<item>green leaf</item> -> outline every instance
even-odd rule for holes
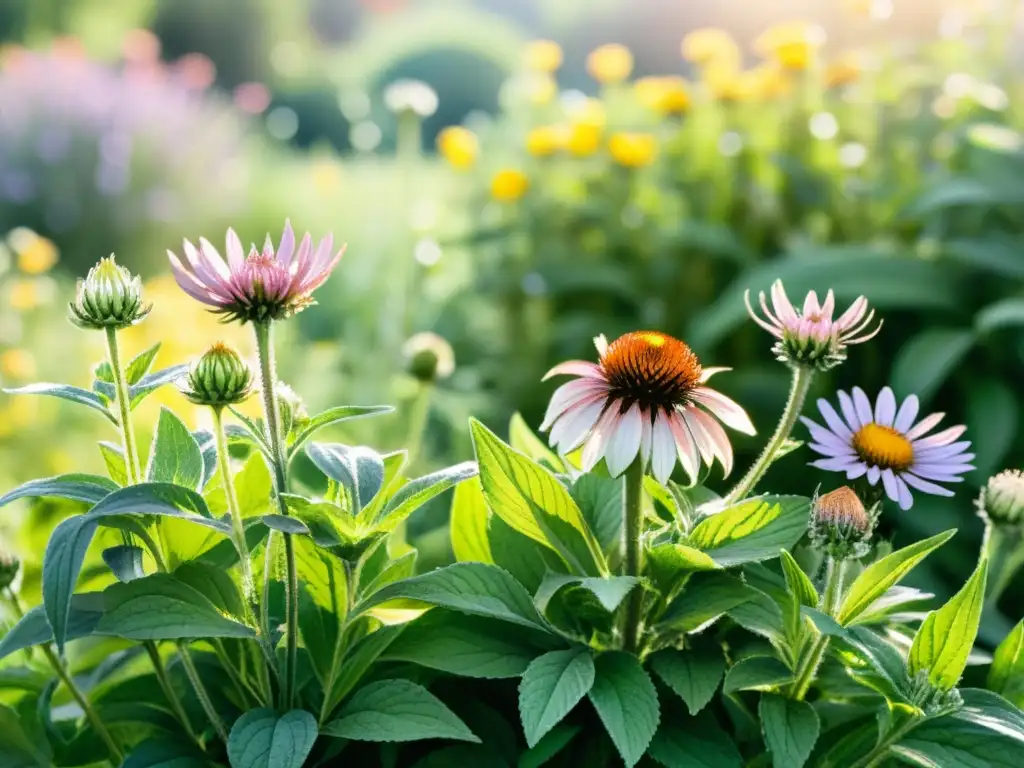
[[[53,634],[43,606],[36,606],[25,613],[23,617],[0,638],[0,660],[18,651],[53,641]],[[70,604],[65,640],[70,641],[93,634],[103,614],[104,601],[102,592],[90,592],[73,595]]]
[[[776,558],[780,549],[791,549],[804,534],[809,520],[810,499],[799,496],[762,496],[746,500],[704,519],[695,527],[690,536],[690,543],[710,556],[715,562],[724,567]]]
[[[143,565],[144,550],[138,547],[126,545],[121,545],[105,549],[102,553],[102,558],[120,582],[127,582],[145,576]]]
[[[149,482],[174,484],[194,490],[200,487],[204,472],[204,464],[200,449],[187,427],[173,412],[166,408],[162,408],[152,445],[145,476]]]
[[[574,648],[566,650],[549,652],[533,660],[524,673],[519,688],[519,711],[528,746],[532,748],[575,707],[578,702],[590,691],[595,679],[595,666],[590,650],[586,648]]]
[[[128,478],[123,449],[116,444],[104,441],[100,441],[98,444],[102,457],[110,478],[117,486],[124,486],[128,484]]]
[[[137,640],[177,639],[211,637],[255,637],[255,630],[225,617],[212,602],[196,589],[166,573],[156,573],[127,583],[113,584],[104,591],[105,612],[97,628],[97,632]]]
[[[1006,328],[1024,325],[1024,299],[1017,297],[1009,297],[989,305],[977,313],[975,317],[975,329],[981,333],[989,333]]]
[[[723,693],[732,693],[743,690],[753,690],[768,691],[791,682],[795,679],[793,672],[781,661],[776,658],[767,656],[757,656],[744,659],[735,664],[726,674],[723,686]]]
[[[318,735],[317,723],[314,716],[304,710],[294,709],[280,716],[273,709],[261,708],[244,713],[232,726],[227,746],[228,756],[232,768],[302,768],[306,758],[312,749]]]
[[[621,542],[622,516],[623,509],[622,505],[623,483],[618,480],[591,473],[582,475],[575,481],[569,489],[570,494],[578,506],[588,526],[594,533],[603,552],[610,557],[617,552]]]
[[[647,574],[659,590],[669,594],[682,578],[694,572],[719,570],[722,568],[710,556],[692,547],[676,543],[666,543],[655,546],[646,553],[646,566]]]
[[[473,478],[457,486],[453,495],[451,513],[450,534],[453,551],[458,561],[470,562],[493,563],[487,532],[489,515],[479,478]]]
[[[1024,706],[1024,620],[1021,620],[996,648],[987,681],[987,687],[1020,707]]]
[[[1016,436],[1017,426],[1020,422],[1017,396],[1013,389],[1005,383],[996,379],[974,381],[967,392],[966,424],[971,435],[984,435],[984,439],[972,442],[972,449],[976,455],[974,461],[976,477],[993,476],[1003,465],[1003,459],[1012,446]]]
[[[659,704],[654,686],[635,656],[624,652],[610,652],[599,655],[595,661],[595,679],[588,695],[606,729],[627,767],[631,768],[639,761],[646,751],[658,727],[659,721]]]
[[[959,329],[933,329],[923,330],[908,341],[898,353],[893,363],[891,378],[892,386],[898,398],[903,398],[911,394],[917,394],[922,404],[927,403],[974,345],[976,338],[972,331]]]
[[[761,636],[776,644],[784,642],[786,638],[787,626],[782,610],[778,602],[767,594],[754,590],[752,598],[728,610],[728,616],[739,625],[750,632]]]
[[[134,385],[129,387],[129,396],[131,408],[135,409],[144,399],[158,389],[177,380],[188,372],[188,364],[180,364],[147,374]]]
[[[342,709],[337,718],[322,729],[324,735],[360,741],[385,742],[403,742],[434,738],[444,738],[479,743],[479,739],[450,709],[423,687],[406,680],[384,680],[371,683],[356,691]]]
[[[568,567],[564,560],[552,549],[538,543],[513,529],[497,515],[491,514],[488,520],[487,534],[494,564],[507,571],[530,592],[535,592],[550,573],[567,573]]]
[[[353,612],[359,614],[390,600],[402,598],[416,600],[473,615],[494,618],[546,632],[546,624],[525,589],[506,572],[495,566],[477,563],[459,563],[386,586],[364,600]]]
[[[310,590],[303,585],[300,589],[299,597],[298,622],[300,635],[314,673],[321,686],[325,686],[330,680],[331,671],[336,662],[336,654],[341,650],[338,646],[338,636],[343,615],[339,615],[322,608],[310,595]]]
[[[705,712],[694,718],[682,718],[663,721],[652,741],[648,753],[652,758],[667,768],[742,768],[744,763],[732,739],[718,725],[711,713]]]
[[[856,626],[844,631],[842,638],[851,644],[868,663],[884,685],[872,685],[886,696],[897,701],[905,701],[906,697],[902,693],[908,681],[905,661],[899,650],[866,627]]]
[[[337,444],[310,443],[306,448],[306,453],[317,468],[329,478],[341,484],[348,492],[352,502],[352,508],[356,514],[369,504],[380,490],[383,484],[385,475],[384,461],[381,455],[369,448],[358,446],[354,447]]]
[[[367,585],[361,588],[360,594],[368,596],[385,586],[400,580],[406,579],[412,576],[414,572],[418,553],[416,549],[411,549],[395,559],[388,560],[385,558],[386,563]],[[369,575],[365,570],[360,572],[360,580]],[[386,542],[380,545],[386,556],[387,546]]]
[[[160,341],[149,348],[138,354],[130,360],[125,370],[125,377],[128,384],[133,385],[137,384],[149,373],[161,345]]]
[[[912,678],[920,671],[927,670],[929,680],[936,688],[947,690],[957,685],[964,670],[978,631],[984,599],[988,567],[988,559],[983,559],[962,589],[942,607],[928,614],[915,636],[908,658],[908,672]]]
[[[5,768],[29,768],[34,765],[43,768],[49,768],[53,764],[46,754],[40,751],[37,740],[26,733],[23,726],[24,722],[17,711],[0,703],[0,758],[10,762],[0,763]],[[42,743],[45,748],[50,747],[44,739]]]
[[[797,562],[787,550],[780,551],[780,557],[786,582],[790,592],[801,605],[813,608],[818,605],[818,593],[812,582]]]
[[[659,621],[659,627],[685,632],[698,632],[705,628],[733,608],[754,598],[757,593],[738,578],[727,573],[713,572],[695,573],[688,582],[683,593],[671,602]]]
[[[697,715],[710,701],[722,680],[725,669],[725,661],[720,646],[716,645],[700,646],[679,650],[670,649],[659,651],[650,657],[651,668],[686,704],[691,715]]]
[[[555,550],[578,575],[607,575],[608,571],[600,546],[568,491],[549,471],[507,446],[475,419],[470,425],[480,469],[482,487],[490,510],[515,530],[538,542]]]
[[[531,429],[518,411],[511,418],[509,428],[509,444],[515,450],[521,453],[555,473],[565,472],[566,468],[564,463]]]
[[[224,570],[203,562],[194,561],[183,563],[173,570],[173,575],[175,579],[192,587],[213,603],[220,611],[238,618],[243,617],[245,613],[243,598],[231,574]]]
[[[538,652],[537,645],[523,632],[518,632],[503,622],[455,613],[436,607],[409,625],[400,637],[391,643],[381,657],[385,660],[407,662],[465,677],[480,678],[501,678],[520,677]]]
[[[187,741],[163,739],[149,739],[132,748],[131,752],[119,768],[208,768],[212,765],[206,758],[205,753],[193,743]]]
[[[553,728],[532,747],[521,753],[516,768],[539,768],[544,765],[567,746],[579,731],[580,727],[561,723]]]
[[[971,268],[986,271],[998,276],[1024,280],[1024,263],[1020,258],[1021,246],[1017,241],[989,236],[976,239],[960,239],[947,241],[941,244],[942,256],[965,264]]]
[[[912,730],[889,749],[892,753],[909,764],[931,768],[1019,768],[1022,752],[1022,745],[1013,739],[1000,735],[985,727],[950,717],[943,717],[926,721]]]
[[[351,647],[340,661],[333,666],[327,682],[324,686],[326,699],[328,703],[325,711],[331,712],[366,675],[380,655],[407,629],[408,625],[383,626],[365,636]]]
[[[343,565],[340,560],[317,546],[313,541],[303,538],[293,539],[299,574],[309,595],[318,606],[338,616],[342,616],[346,613],[347,601],[347,583]]]
[[[955,535],[956,529],[951,529],[896,551],[880,559],[861,572],[850,586],[839,612],[838,621],[844,626],[849,626],[879,598],[915,567],[929,554]]]
[[[391,530],[416,509],[439,494],[460,483],[477,475],[478,469],[475,462],[465,462],[408,482],[403,486],[390,498],[377,518],[377,527],[386,530]]]
[[[813,707],[804,701],[794,701],[775,695],[766,694],[761,697],[758,712],[765,741],[771,754],[773,766],[777,768],[801,768],[806,762],[818,738],[820,730],[819,718]]]
[[[993,692],[979,689],[967,688],[961,690],[963,706],[952,714],[954,718],[980,725],[994,732],[1015,740],[1024,745],[1024,712],[1001,696]]]
[[[239,471],[235,474],[233,483],[238,504],[240,516],[244,519],[269,513],[276,508],[273,498],[273,483],[269,467],[261,454],[253,453]]]
[[[390,406],[337,406],[324,411],[301,423],[299,431],[289,438],[289,458],[293,457],[303,445],[319,430],[332,425],[346,421],[387,413],[391,413],[395,410]]]
[[[22,498],[50,497],[70,499],[94,505],[112,492],[118,489],[118,484],[101,476],[81,473],[73,473],[29,481],[0,497],[0,507]]]
[[[883,623],[896,613],[922,611],[927,608],[934,595],[911,587],[899,586],[893,586],[868,606],[868,608],[857,617],[856,624],[874,624]]]
[[[559,574],[548,574],[536,592],[534,600],[541,612],[545,612],[548,604],[560,590],[567,586],[578,585],[593,595],[605,611],[611,613],[615,612],[624,599],[639,584],[639,578],[630,576],[615,576],[604,578],[571,576]]]
[[[102,397],[88,390],[68,385],[49,383],[37,383],[22,387],[1,390],[7,394],[30,394],[51,396],[83,405],[104,415],[111,422],[117,425],[117,420],[107,407],[106,402]]]

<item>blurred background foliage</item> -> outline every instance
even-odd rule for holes
[[[0,0],[0,309],[0,378],[7,387],[42,379],[88,386],[99,340],[66,324],[63,309],[76,277],[109,251],[145,277],[155,313],[134,331],[131,353],[162,340],[159,366],[185,361],[219,338],[252,352],[247,330],[220,325],[175,288],[163,252],[201,234],[219,244],[228,225],[256,243],[290,217],[297,229],[334,233],[350,244],[343,264],[318,295],[320,305],[289,324],[282,369],[313,410],[334,403],[395,403],[399,415],[341,431],[336,438],[391,449],[412,443],[421,471],[469,457],[466,417],[473,413],[501,432],[517,409],[536,426],[553,386],[539,382],[547,367],[567,357],[594,357],[591,337],[651,326],[685,338],[707,364],[733,366],[720,385],[747,407],[762,435],[770,432],[786,394],[787,372],[771,358],[767,337],[745,319],[742,295],[783,277],[791,296],[833,287],[842,303],[864,293],[886,318],[883,334],[816,386],[818,396],[858,384],[872,394],[887,383],[968,425],[979,466],[954,500],[920,497],[910,513],[886,512],[882,532],[900,543],[955,526],[963,533],[920,570],[917,584],[946,596],[973,568],[981,531],[971,500],[991,472],[1023,465],[1020,396],[1024,371],[1024,153],[1019,3],[1005,0],[788,0],[771,4],[648,0]],[[94,439],[112,439],[98,420],[60,402],[0,396],[0,480],[4,488],[41,474],[101,466]],[[455,349],[455,372],[427,386],[409,374],[403,349],[412,333],[440,333]],[[444,501],[411,520],[408,535],[430,566],[448,558]],[[38,563],[54,517],[69,510],[44,504],[26,526],[9,514],[2,521],[20,554]],[[765,484],[779,491],[828,490],[837,478],[809,473],[800,451],[777,463]],[[998,639],[1024,607],[1012,588],[983,628],[983,641]],[[151,424],[161,403],[199,418],[170,388],[146,405],[139,423]],[[753,458],[756,440],[738,441],[739,465]]]

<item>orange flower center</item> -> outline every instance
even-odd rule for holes
[[[893,428],[871,422],[867,424],[853,435],[853,445],[860,458],[866,462],[883,468],[903,471],[911,467],[915,458],[911,442],[902,434]]]
[[[816,503],[815,514],[819,522],[840,526],[848,526],[862,532],[868,529],[870,520],[862,502],[853,490],[846,486],[843,486],[818,498]]]
[[[685,401],[686,394],[700,382],[701,366],[696,356],[686,344],[670,336],[655,331],[639,331],[625,334],[611,343],[600,361],[611,386],[610,397],[621,399],[623,412],[636,402],[646,409],[668,409]]]

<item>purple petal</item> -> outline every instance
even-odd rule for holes
[[[295,249],[295,237],[294,232],[290,223],[290,219],[286,219],[285,225],[279,245],[276,254],[278,262],[286,266],[290,265]]]
[[[851,469],[859,463],[859,459],[843,456],[817,460],[809,465],[828,471],[847,471]]]
[[[850,442],[842,439],[808,419],[803,419],[814,441],[829,448],[834,451],[847,452],[852,452],[852,450]]]
[[[906,434],[911,427],[919,411],[919,401],[917,395],[911,394],[904,400],[897,413],[893,427],[900,433]]]
[[[875,486],[879,482],[881,475],[880,467],[874,466],[867,467],[866,478],[871,486]]]
[[[894,394],[891,388],[886,385],[880,392],[876,401],[874,419],[876,423],[886,426],[892,427],[896,412],[896,403]]]
[[[819,410],[833,433],[842,439],[848,441],[852,439],[853,433],[849,427],[839,416],[831,404],[826,400],[822,398],[817,401]]]
[[[828,457],[833,457],[846,456],[852,458],[857,458],[856,454],[852,452],[849,446],[834,447],[814,442],[812,442],[807,445],[818,454]]]
[[[873,416],[870,402],[865,393],[860,387],[854,387],[852,391],[853,401],[855,410],[862,426],[872,422]]]
[[[245,260],[245,253],[241,242],[238,236],[232,228],[228,228],[226,238],[226,252],[228,259],[228,263],[231,273],[237,273],[242,267]]]
[[[881,477],[886,494],[891,501],[899,502],[899,490],[897,486],[895,477],[891,469],[886,469],[881,472]]]
[[[905,511],[911,508],[913,504],[913,498],[907,485],[907,484],[901,477],[897,476],[896,479],[896,484],[898,492],[898,500],[900,508]]]
[[[855,432],[862,428],[866,422],[861,421],[860,417],[858,416],[852,400],[848,394],[843,391],[838,391],[838,397],[841,411],[852,432]]]
[[[866,474],[868,470],[867,465],[862,462],[860,462],[850,469],[847,470],[847,479],[850,480],[856,479]]]
[[[908,485],[916,489],[929,494],[947,497],[952,497],[956,494],[952,491],[936,484],[920,478],[911,473],[903,473],[902,477]]]
[[[947,445],[928,447],[920,447],[920,443],[913,443],[913,453],[916,460],[923,461],[934,461],[940,459],[951,457],[959,453],[965,452],[971,445],[971,441],[959,441]]]

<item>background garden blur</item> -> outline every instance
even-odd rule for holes
[[[75,278],[108,253],[144,276],[153,316],[127,334],[132,354],[162,340],[157,367],[187,361],[218,336],[252,354],[249,329],[218,324],[170,278],[164,251],[202,235],[219,246],[229,225],[247,242],[278,235],[286,217],[316,237],[329,231],[350,245],[342,264],[317,296],[320,306],[281,328],[284,380],[299,380],[310,410],[330,403],[391,404],[427,419],[421,442],[417,418],[376,419],[337,432],[335,439],[387,449],[419,444],[414,460],[421,471],[472,457],[466,418],[472,413],[503,434],[516,410],[535,428],[552,389],[540,377],[557,360],[594,357],[591,337],[641,328],[660,329],[685,339],[706,364],[734,367],[720,387],[747,408],[761,434],[770,434],[786,396],[788,373],[771,355],[766,335],[746,319],[742,295],[782,277],[792,296],[833,287],[841,305],[864,293],[886,320],[878,340],[851,350],[849,363],[815,382],[817,397],[859,384],[873,396],[885,383],[968,426],[978,465],[953,500],[921,495],[910,512],[886,511],[880,532],[897,545],[956,526],[962,533],[915,572],[916,584],[946,598],[973,570],[982,529],[971,502],[990,473],[1024,463],[1020,397],[1024,380],[1024,89],[1020,3],[1006,0],[787,0],[783,2],[634,0],[0,0],[0,381],[7,388],[42,379],[88,386],[90,366],[103,356],[99,335],[74,330],[63,317]],[[94,441],[115,439],[103,421],[59,400],[0,396],[0,487],[103,462]],[[67,509],[43,499],[25,518],[4,511],[3,535],[28,564],[24,591],[32,604],[46,536]],[[413,333],[430,330],[448,339],[457,360],[453,375],[426,389],[409,373],[402,347]],[[427,569],[449,558],[446,499],[414,516],[406,533]],[[778,492],[831,490],[837,479],[806,468],[811,454],[800,450],[776,464],[767,483]],[[998,610],[987,612],[980,640],[991,647],[1024,611],[1020,576]],[[191,409],[172,387],[140,408],[139,426],[152,425],[158,400]],[[739,471],[752,459],[753,439],[737,442]]]

